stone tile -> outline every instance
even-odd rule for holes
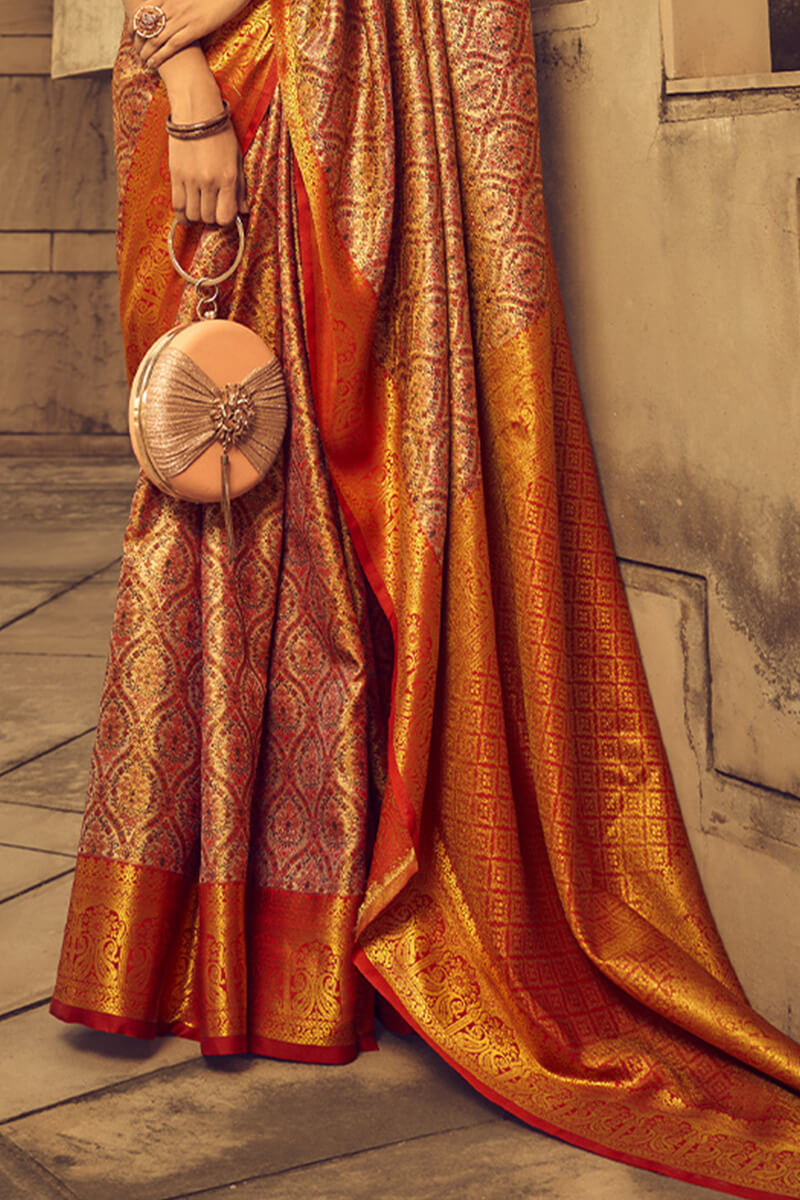
[[[60,80],[30,76],[0,77],[0,105],[5,129],[14,131],[13,153],[4,155],[0,167],[0,228],[8,230],[114,230],[116,215],[116,192],[113,159],[112,119],[109,78],[90,77]],[[67,313],[74,320],[82,306],[78,297]],[[90,309],[91,318],[103,311],[98,305]]]
[[[775,860],[771,854],[759,853],[716,836],[707,838],[699,864],[701,878],[723,942],[750,1003],[760,1014],[797,1040],[800,1036],[797,998],[800,993],[800,872],[797,859],[788,864]]]
[[[138,466],[133,459],[99,458],[95,464],[83,457],[77,465],[57,458],[42,459],[28,457],[0,458],[0,488],[4,497],[0,520],[7,529],[40,528],[50,529],[59,536],[77,524],[89,524],[102,529],[125,520],[136,484]]]
[[[27,1005],[40,1002],[51,995],[57,966],[72,881],[72,875],[45,884],[23,895],[0,904],[0,943],[3,947],[3,971],[0,975],[0,1013],[10,1013]]]
[[[0,1194],[4,1200],[70,1200],[69,1192],[60,1185],[39,1166],[0,1135]]]
[[[9,457],[0,461],[0,485],[11,491],[15,507],[26,498],[35,503],[35,494],[100,494],[104,496],[130,495],[138,473],[138,467],[132,456],[126,461],[121,461],[115,456],[111,458],[94,454],[81,457]]]
[[[74,860],[64,855],[0,844],[0,903],[26,890],[51,880],[73,869]]]
[[[121,564],[118,559],[92,577],[86,584],[100,584],[108,582],[112,582],[115,588],[118,586],[120,574]]]
[[[10,233],[0,232],[0,272],[46,272],[50,270],[51,250],[51,234],[42,232],[18,232]],[[19,39],[8,39],[0,38],[0,68],[2,64],[3,45],[6,41]],[[37,42],[41,39],[31,39]]]
[[[118,282],[111,274],[6,274],[0,276],[0,356],[4,365],[0,405],[3,430],[7,433],[120,433],[126,431],[128,391],[118,317]],[[0,77],[0,112],[2,108],[3,81]],[[4,188],[0,177],[0,199]]]
[[[35,526],[27,528],[0,521],[0,540],[3,546],[3,559],[0,565],[0,579],[39,583],[45,581],[76,582],[84,579],[89,574],[118,558],[121,551],[125,522],[124,518],[118,523],[88,528],[80,523],[58,530],[52,526],[39,528]]]
[[[443,1200],[631,1200],[708,1200],[709,1190],[622,1165],[574,1147],[519,1123],[498,1116],[496,1120],[471,1128],[440,1133],[310,1165],[202,1193],[205,1200],[305,1200],[314,1196],[330,1200]]]
[[[83,583],[39,607],[36,611],[0,631],[0,654],[70,654],[106,657],[116,595],[116,584],[109,581],[94,583]]]
[[[67,810],[71,813],[83,813],[94,738],[94,728],[86,733],[15,768],[0,777],[0,800],[5,805],[36,807],[36,811],[51,810]]]
[[[50,852],[50,857],[65,855],[74,859],[83,815],[77,812],[56,811],[31,805],[0,802],[0,844]]]
[[[66,1025],[50,1015],[46,1004],[0,1021],[0,1054],[5,1067],[0,1080],[0,1122],[183,1062],[199,1059],[199,1048],[193,1040],[171,1037],[149,1041],[93,1031],[79,1025]],[[71,1109],[61,1111],[68,1120]]]
[[[20,764],[88,730],[95,724],[105,666],[103,657],[27,655],[0,655],[0,710],[5,714],[0,736],[0,769]]]
[[[639,647],[686,825],[696,854],[700,851],[701,831],[700,801],[708,757],[707,734],[707,676],[705,638],[705,587],[699,581],[635,564],[623,564],[623,578]]]
[[[131,461],[133,457],[127,433],[111,433],[89,434],[62,432],[26,433],[0,433],[0,456],[25,458],[29,461],[34,458],[85,458],[93,456],[99,459],[112,458]]]
[[[131,459],[66,460],[0,459],[0,486],[3,490],[3,504],[0,516],[0,540],[3,546],[0,578],[11,582],[76,581],[108,567],[117,572],[122,542],[139,466]]]
[[[115,233],[105,232],[80,233],[64,232],[56,232],[53,236],[53,248],[52,269],[56,272],[83,272],[116,273]]]
[[[39,36],[10,36],[0,35],[0,75],[32,75],[49,76],[51,61],[51,38]]]
[[[345,1155],[395,1141],[493,1120],[495,1110],[415,1038],[406,1042],[385,1035],[379,1053],[364,1054],[353,1064],[340,1068],[241,1058],[213,1065],[191,1064],[62,1108],[52,1109],[8,1124],[4,1130],[14,1143],[32,1155],[84,1200],[164,1200],[201,1187],[209,1188],[250,1176],[280,1171],[335,1155]]]
[[[0,0],[0,34],[19,35],[50,35],[52,28],[52,0],[25,0],[25,4],[20,4],[18,0]]]
[[[24,613],[36,607],[60,589],[58,584],[34,584],[0,583],[0,627]]]

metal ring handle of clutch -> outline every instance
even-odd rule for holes
[[[178,261],[175,251],[174,242],[175,231],[180,223],[179,218],[174,219],[168,235],[168,249],[172,264],[177,273],[187,282],[195,286],[201,285],[215,287],[231,278],[238,268],[242,260],[245,244],[245,232],[241,216],[236,216],[236,227],[238,235],[238,248],[234,261],[228,269],[217,277],[211,278],[206,277],[199,279],[189,274]]]

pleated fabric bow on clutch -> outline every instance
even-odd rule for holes
[[[168,248],[177,271],[198,290],[197,321],[170,329],[150,347],[142,359],[132,384],[129,406],[129,429],[134,452],[148,479],[170,495],[198,503],[221,503],[231,554],[235,549],[230,502],[262,480],[277,456],[287,423],[286,387],[282,367],[273,349],[245,325],[216,318],[216,287],[233,273],[241,260],[244,234],[239,220],[239,251],[232,267],[216,279],[195,280],[175,260],[171,233]]]

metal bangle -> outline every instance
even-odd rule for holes
[[[240,265],[243,256],[245,244],[245,232],[241,216],[236,216],[236,226],[239,240],[237,252],[234,261],[226,271],[214,278],[203,277],[202,279],[190,275],[181,265],[176,256],[174,245],[174,237],[176,229],[180,223],[178,218],[174,219],[169,232],[167,242],[170,259],[175,270],[186,282],[196,286],[201,283],[215,287],[231,278]]]
[[[205,129],[188,132],[180,132],[172,128],[168,128],[168,137],[178,140],[188,141],[205,139],[219,134],[226,131],[230,126],[230,120],[226,118],[215,126]]]
[[[194,123],[178,123],[173,120],[171,113],[167,116],[166,127],[169,133],[190,134],[212,129],[219,124],[223,124],[230,116],[230,107],[227,100],[223,100],[223,107],[221,112],[212,118]]]

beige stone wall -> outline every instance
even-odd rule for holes
[[[547,199],[578,369],[618,552],[624,560],[629,594],[690,832],[714,911],[751,998],[771,1019],[800,1036],[800,933],[800,499],[797,467],[800,431],[798,204],[800,88],[786,88],[665,95],[659,0],[575,0],[539,14],[538,54]]]
[[[771,69],[768,0],[724,0],[724,10],[718,0],[661,0],[661,12],[665,66],[668,77],[694,77],[768,73]]]
[[[53,23],[51,73],[54,78],[102,70],[110,70],[115,59],[124,18],[123,6],[112,0],[53,0]]]
[[[0,0],[0,108],[3,130],[0,164],[0,419],[0,451],[66,452],[96,447],[127,453],[124,433],[126,389],[118,322],[118,297],[114,257],[115,192],[109,73],[54,81],[50,77],[52,12],[49,0]]]

